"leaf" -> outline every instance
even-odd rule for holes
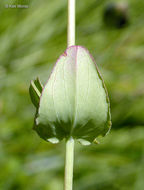
[[[71,136],[76,139],[83,139],[87,141],[92,142],[97,136],[102,135],[104,136],[109,130],[111,125],[110,106],[108,97],[106,89],[104,83],[92,56],[90,54],[86,49],[80,46],[71,46],[61,55],[56,64],[54,68],[48,81],[43,89],[38,110],[35,129],[42,138],[46,140],[54,137],[60,140],[64,138],[68,138]]]
[[[29,88],[29,91],[32,103],[33,103],[36,108],[38,108],[39,104],[40,97],[42,90],[43,87],[38,77],[37,80],[36,78],[33,82],[32,80]]]
[[[89,141],[82,139],[77,139],[79,143],[85,146],[87,146],[91,144]]]

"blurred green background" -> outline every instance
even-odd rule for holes
[[[54,64],[59,56],[66,48],[67,18],[67,4],[66,0],[41,0],[29,1],[29,9],[5,8],[5,4],[14,4],[14,0],[4,0],[0,2],[0,190],[63,190],[63,184],[64,162],[65,146],[64,141],[57,145],[53,145],[40,139],[32,129],[33,121],[35,110],[30,100],[28,89],[30,80],[39,76],[43,83],[45,83],[49,75]],[[87,47],[94,57],[105,81],[109,94],[111,102],[112,119],[113,125],[110,134],[104,138],[99,139],[102,144],[84,147],[76,142],[75,155],[74,178],[74,189],[81,190],[144,190],[144,10],[144,0],[131,0],[123,1],[128,3],[129,25],[120,29],[107,27],[103,22],[103,11],[108,1],[104,0],[77,0],[77,13],[76,44]]]

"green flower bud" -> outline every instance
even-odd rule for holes
[[[40,137],[47,141],[54,143],[57,143],[64,138],[73,137],[71,138],[76,139],[83,144],[87,145],[94,141],[99,135],[103,136],[107,134],[110,129],[111,125],[110,105],[109,100],[106,89],[104,83],[92,56],[90,54],[86,49],[80,46],[71,46],[61,55],[56,64],[51,74],[49,79],[43,89],[39,81],[31,83],[30,92],[32,101],[37,109],[37,113],[36,113],[34,130],[38,133]],[[41,96],[38,96],[40,92]]]

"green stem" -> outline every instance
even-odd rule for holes
[[[75,0],[68,0],[68,19],[67,34],[67,45],[68,47],[74,45],[75,45],[75,7],[76,5]]]
[[[70,138],[66,140],[66,147],[65,164],[65,173],[64,186],[64,190],[72,190],[73,184],[73,171],[74,153],[74,140],[71,136]],[[68,4],[68,18],[67,35],[67,45],[68,47],[74,45],[75,45],[75,1],[77,0],[67,0]]]
[[[65,175],[64,186],[64,190],[72,190],[73,182],[73,171],[74,155],[74,140],[73,138],[69,138],[66,142],[66,148],[65,163]]]

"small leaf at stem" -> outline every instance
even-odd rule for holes
[[[52,137],[54,138],[50,138],[46,140],[52,143],[52,144],[56,144],[59,143],[59,139],[56,138],[56,137]]]
[[[92,143],[88,141],[83,139],[78,139],[77,138],[78,142],[81,142],[79,143],[85,146],[87,146],[91,144]]]
[[[38,78],[36,79],[31,81],[29,89],[29,93],[30,93],[31,100],[35,107],[38,108],[39,104],[39,102],[43,86],[42,85],[39,79]]]

